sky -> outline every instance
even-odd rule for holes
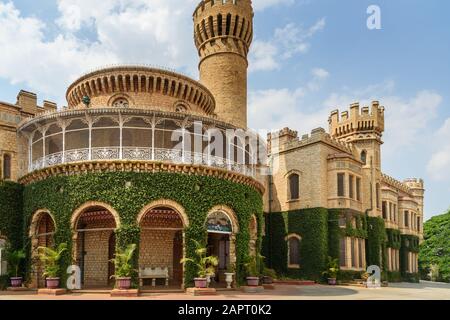
[[[426,188],[425,219],[445,212],[450,206],[450,29],[448,19],[450,2],[441,0],[252,0],[255,10],[253,42],[249,59],[249,126],[254,129],[276,130],[288,126],[303,135],[318,127],[328,128],[328,116],[333,109],[346,110],[351,103],[358,101],[366,106],[373,100],[378,100],[386,108],[384,142],[382,149],[382,171],[400,180],[413,177],[424,178]],[[22,89],[37,93],[39,101],[48,100],[57,102],[59,106],[65,105],[65,90],[71,82],[90,70],[112,64],[135,63],[169,67],[198,79],[198,58],[193,41],[192,13],[199,0],[106,0],[102,1],[82,0],[0,0],[0,100],[15,104],[17,93]],[[368,29],[367,22],[372,14],[366,11],[373,4],[380,9],[380,29]]]

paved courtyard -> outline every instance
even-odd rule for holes
[[[370,289],[353,286],[337,286],[333,287],[324,285],[303,286],[287,285],[277,285],[275,290],[266,290],[262,293],[256,294],[248,294],[238,291],[220,291],[217,296],[203,297],[195,297],[182,293],[161,293],[145,294],[140,297],[134,299],[144,300],[148,299],[155,300],[326,300],[330,299],[335,300],[442,300],[450,300],[450,284],[435,283],[427,282],[421,282],[420,284],[402,283],[391,284],[387,287],[376,289]],[[34,293],[18,293],[0,292],[0,300],[41,300],[50,299],[73,300],[102,300],[111,299],[108,294],[97,293],[69,294],[57,297],[43,296],[39,296]],[[131,299],[129,298],[114,298],[117,299]]]

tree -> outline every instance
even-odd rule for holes
[[[420,247],[419,260],[419,267],[422,279],[431,280],[431,273],[433,273],[433,280],[448,282],[450,282],[450,208],[449,211],[442,215],[436,216],[424,223],[424,240]]]

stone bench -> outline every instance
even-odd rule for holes
[[[169,284],[169,271],[168,267],[160,268],[162,267],[143,267],[145,268],[140,268],[139,273],[139,283],[142,288],[144,279],[152,279],[152,286],[155,287],[156,285],[156,279],[165,279],[165,285],[168,286]]]

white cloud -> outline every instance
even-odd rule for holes
[[[378,100],[386,107],[385,116],[385,127],[383,152],[388,156],[396,154],[400,148],[413,148],[419,143],[424,143],[427,138],[424,133],[432,120],[436,117],[438,108],[442,101],[442,96],[432,91],[423,90],[410,97],[401,97],[391,94],[395,85],[392,81],[387,81],[381,84],[369,86],[360,90],[343,90],[342,94],[332,93],[320,104],[316,106],[307,106],[305,102],[307,96],[318,90],[323,82],[329,75],[326,70],[316,69],[312,71],[312,78],[306,85],[292,90],[286,88],[255,91],[250,93],[249,112],[250,126],[257,129],[261,128],[275,130],[288,126],[302,133],[307,133],[318,126],[328,129],[328,118],[331,111],[338,108],[342,111],[347,110],[350,104],[359,101],[361,106],[369,105],[371,101]],[[443,161],[441,155],[438,161]]]
[[[263,10],[269,7],[279,5],[290,5],[294,3],[296,1],[294,0],[257,0],[253,1],[253,4],[255,11],[262,10]]]
[[[436,150],[431,156],[429,161],[427,165],[427,171],[434,180],[441,181],[450,180],[450,119],[449,117],[445,122],[443,126],[439,129],[435,136],[435,140],[437,145]]]
[[[304,85],[292,90],[287,88],[277,89],[261,90],[250,92],[249,97],[249,111],[250,127],[256,129],[263,129],[271,131],[277,130],[287,126],[297,130],[309,130],[318,126],[323,126],[322,122],[326,122],[328,110],[327,108],[323,108],[316,112],[309,112],[301,107],[303,102],[303,98],[308,94],[319,89],[323,82],[329,77],[329,73],[325,69],[317,68],[311,71],[311,79]]]
[[[316,33],[324,29],[326,24],[325,18],[321,18],[312,26],[307,29],[305,29],[293,23],[290,23],[281,28],[275,29],[274,34],[271,39],[265,41],[257,39],[254,42],[252,50],[250,54],[250,71],[272,71],[280,68],[282,62],[291,58],[297,55],[306,53],[310,47],[308,40],[312,38]]]
[[[151,0],[119,0],[101,1],[79,0],[58,0],[58,8],[60,15],[55,22],[59,28],[57,36],[51,39],[45,37],[49,27],[42,21],[33,17],[23,17],[12,2],[5,3],[0,1],[0,60],[0,77],[8,79],[13,83],[23,83],[43,95],[55,97],[58,103],[65,103],[64,95],[67,87],[74,79],[90,69],[114,63],[144,63],[182,68],[193,74],[197,73],[195,69],[197,58],[192,38],[192,12],[198,0]],[[77,33],[84,28],[89,30],[98,38],[90,41],[80,38]]]

